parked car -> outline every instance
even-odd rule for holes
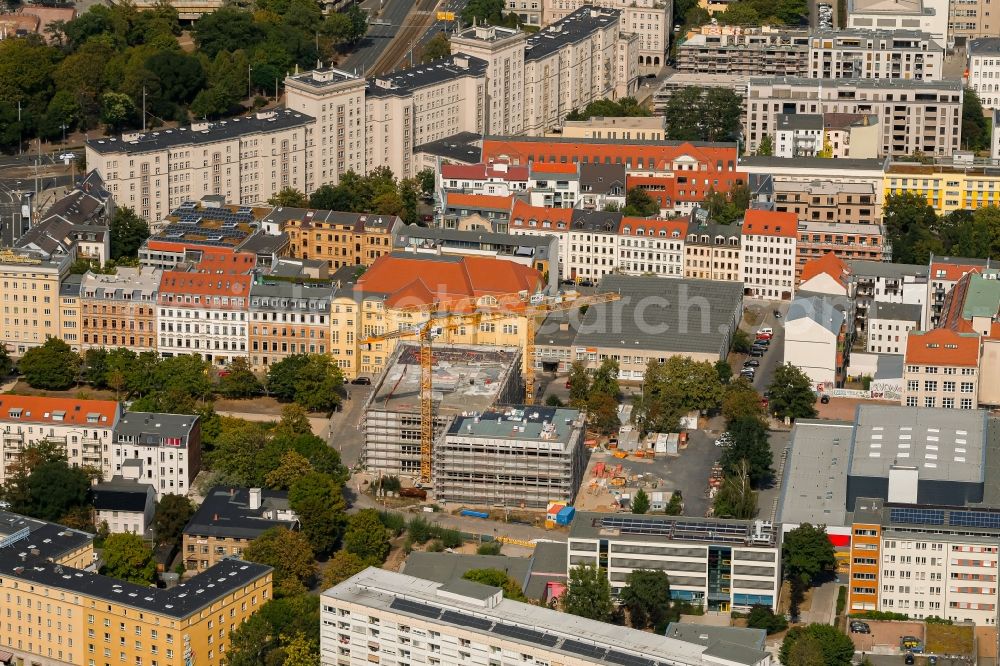
[[[765,349],[760,347],[753,347],[748,355],[751,357],[759,358],[764,356]]]
[[[759,367],[760,361],[756,359],[749,359],[743,363],[743,368],[754,368]]]
[[[769,336],[773,335],[773,329],[770,327],[761,327],[757,332],[757,336],[765,335]]]
[[[909,652],[905,655],[904,660],[904,664],[911,665],[915,664],[915,658],[912,652]]]
[[[871,634],[870,627],[867,623],[859,621],[852,621],[850,624],[850,629],[851,633]]]
[[[823,394],[820,399],[821,404],[828,404],[830,401],[830,396],[826,394]]]
[[[721,433],[720,438],[715,441],[715,445],[720,447],[724,447],[728,446],[732,444],[732,437],[728,431]]]
[[[358,376],[350,382],[355,385],[371,385],[371,378],[363,376]]]
[[[748,379],[751,381],[755,378],[755,370],[752,368],[745,368],[740,372],[740,376]]]
[[[59,159],[64,161],[69,160],[74,160],[78,157],[73,153],[71,152],[67,152],[59,155]]]
[[[777,319],[781,319],[782,317],[782,315],[780,311],[778,310],[774,310],[773,312],[773,316]]]
[[[762,338],[755,340],[752,344],[752,346],[769,347],[771,340],[770,338]]]

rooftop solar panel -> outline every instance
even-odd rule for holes
[[[438,619],[441,614],[441,609],[425,604],[397,597],[393,599],[390,605],[391,609],[431,619]]]
[[[1000,514],[991,512],[973,511],[950,511],[949,524],[953,526],[1000,529]]]
[[[499,623],[493,626],[492,633],[498,634],[527,642],[533,643],[549,647],[554,647],[558,640],[556,636],[525,628]]]
[[[652,660],[620,652],[613,650],[609,650],[605,658],[606,662],[620,664],[624,666],[656,666],[657,662]]]
[[[460,626],[478,629],[487,630],[493,625],[493,621],[486,619],[451,611],[445,611],[440,620]]]
[[[602,647],[570,639],[565,639],[561,647],[562,650],[596,659],[603,659],[606,652],[607,648]]]

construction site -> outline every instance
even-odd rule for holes
[[[585,415],[576,409],[531,406],[518,406],[501,411],[467,412],[455,417],[446,434],[435,443],[433,480],[435,499],[442,502],[509,509],[543,509],[554,501],[571,503],[576,496],[587,461],[584,444]]]
[[[363,409],[362,427],[365,437],[363,462],[369,472],[419,479],[421,471],[421,372],[419,345],[401,341],[388,361]],[[523,400],[521,352],[519,348],[481,345],[433,345],[432,386],[434,430],[434,441],[442,436],[455,416],[471,412],[485,412],[495,407],[520,404]]]

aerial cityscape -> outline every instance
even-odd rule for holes
[[[1000,18],[981,0],[0,0],[0,666],[895,666],[998,666],[1000,656]]]

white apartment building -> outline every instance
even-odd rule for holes
[[[519,30],[493,26],[475,25],[455,32],[450,37],[452,52],[466,54],[486,63],[485,95],[480,94],[478,98],[486,102],[484,118],[485,133],[497,136],[520,134],[524,132],[526,78],[525,65],[526,34]]]
[[[922,307],[918,304],[889,303],[876,301],[868,314],[866,351],[870,353],[889,354],[905,354],[909,332],[919,328],[922,314]]]
[[[371,663],[394,664],[436,664],[440,666],[511,666],[518,664],[581,666],[604,664],[691,666],[771,666],[769,653],[744,645],[708,640],[686,640],[622,627],[504,598],[501,590],[458,578],[442,583],[371,567],[321,594],[320,661],[321,666],[366,666]]]
[[[219,365],[228,365],[234,358],[248,356],[248,310],[252,276],[244,274],[221,274],[195,271],[175,270],[164,272],[160,285],[158,306],[159,354],[163,357],[195,353],[200,354],[207,360]]]
[[[783,347],[783,363],[795,366],[807,375],[815,388],[838,386],[844,375],[843,353],[838,354],[838,345],[844,342],[846,333],[845,324],[848,316],[835,306],[839,303],[829,296],[805,296],[799,295],[791,303],[785,316],[785,339]]]
[[[580,194],[580,180],[579,165],[574,163],[550,163],[532,162],[528,165],[529,170],[528,191],[529,201],[532,206],[547,208],[575,208]]]
[[[118,205],[129,207],[148,221],[160,221],[184,201],[197,200],[206,195],[222,195],[227,201],[243,205],[262,204],[286,186],[308,192],[307,173],[311,159],[309,147],[315,121],[313,117],[291,109],[277,109],[212,123],[195,123],[190,126],[143,133],[135,132],[116,137],[92,139],[86,142],[87,168],[98,172]]]
[[[980,336],[975,333],[959,333],[947,328],[938,328],[927,331],[911,330],[908,334],[904,362],[902,405],[913,407],[971,410],[978,408],[980,345]]]
[[[2,448],[3,463],[0,467],[0,483],[5,483],[11,471],[11,465],[18,462],[24,448],[45,441],[56,443],[65,453],[69,464],[74,467],[89,467],[100,471],[105,478],[111,478],[110,458],[105,454],[114,437],[113,431],[122,416],[121,404],[112,400],[89,400],[5,394],[0,402],[0,427],[3,440]]]
[[[940,44],[947,44],[950,39],[949,8],[950,0],[848,0],[847,9],[847,29],[853,29],[889,31],[919,31],[927,33]]]
[[[1000,108],[1000,38],[994,37],[986,37],[978,39],[972,39],[967,44],[966,84],[976,92],[984,109],[990,111]]]
[[[743,222],[740,255],[740,262],[745,294],[750,297],[772,300],[791,300],[794,295],[796,265],[797,217],[795,213],[752,209],[747,211]]]
[[[547,26],[557,22],[584,6],[591,6],[620,10],[622,14],[621,32],[638,35],[638,64],[642,73],[657,71],[665,63],[664,56],[669,46],[673,7],[671,3],[660,3],[655,0],[598,0],[592,3],[581,0],[507,0],[508,9],[519,16],[528,26]]]
[[[130,480],[125,480],[120,476],[95,485],[92,489],[96,525],[106,524],[110,533],[133,533],[144,537],[151,533],[155,515],[156,493],[151,485]]]
[[[809,37],[809,79],[851,79],[866,78],[877,79],[940,80],[943,75],[944,46],[926,33],[903,30],[891,31],[854,29],[838,31],[818,31]]]
[[[779,114],[776,119],[776,126],[774,134],[773,152],[774,156],[784,158],[809,157],[818,157],[824,146],[824,123],[823,116],[819,114]]]
[[[685,243],[688,225],[686,220],[651,220],[643,218],[623,217],[619,226],[618,255],[616,263],[619,271],[627,275],[638,275],[651,274],[666,277],[684,277]]]
[[[153,486],[158,500],[165,494],[187,494],[194,479],[201,467],[201,434],[198,416],[159,413],[129,412],[122,416],[114,429],[114,441],[109,450],[110,467],[114,475]]]
[[[446,190],[472,194],[494,196],[504,196],[527,191],[529,170],[527,166],[513,165],[503,162],[495,162],[488,164],[476,164],[472,165],[443,163],[437,171],[437,190]]]
[[[773,134],[777,126],[777,117],[782,114],[825,114],[829,113],[874,114],[879,118],[881,130],[880,155],[910,155],[918,151],[935,156],[950,156],[960,147],[961,113],[963,95],[961,83],[956,81],[923,81],[895,79],[843,79],[835,81],[788,77],[780,78],[753,78],[749,82],[742,123],[747,135],[747,152],[756,151],[765,135]]]
[[[866,581],[877,590],[877,607],[871,610],[905,613],[916,620],[934,616],[957,622],[972,622],[979,626],[997,626],[998,530],[1000,526],[1000,512],[993,508],[971,508],[925,504],[889,503],[881,499],[859,498],[855,509],[853,528],[875,533],[874,538],[865,538],[871,548],[866,557],[879,563],[875,568],[852,562],[852,585],[857,585],[855,574],[868,577]]]
[[[781,583],[780,532],[770,522],[758,521],[673,519],[669,517],[622,514],[578,513],[570,528],[568,568],[584,565],[606,567],[613,595],[620,593],[629,574],[638,569],[666,571],[670,578],[671,596],[712,611],[748,610],[752,605],[759,604],[774,608]]]

